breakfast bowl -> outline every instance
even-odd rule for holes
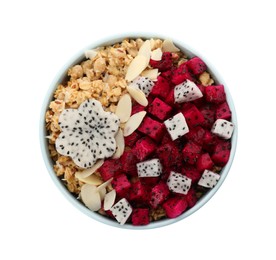
[[[116,227],[131,229],[147,229],[165,226],[182,220],[196,211],[212,198],[227,176],[234,158],[237,142],[237,119],[234,105],[228,88],[218,72],[205,57],[195,51],[180,40],[153,34],[128,34],[100,40],[83,49],[68,62],[64,66],[56,76],[47,92],[41,111],[39,134],[42,155],[49,174],[58,188],[73,205],[88,216],[100,222]]]

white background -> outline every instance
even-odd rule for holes
[[[275,197],[276,174],[275,169],[275,92],[276,50],[275,31],[276,19],[273,1],[160,1],[80,1],[0,1],[0,106],[1,120],[0,136],[1,164],[0,197],[1,201],[0,218],[0,259],[86,259],[90,258],[123,259],[238,259],[275,259],[275,234],[276,230]],[[114,228],[97,222],[81,213],[68,202],[54,185],[48,174],[41,156],[38,137],[38,124],[41,104],[49,86],[57,71],[80,49],[98,39],[118,33],[133,32],[137,31],[159,33],[180,39],[207,57],[223,76],[232,94],[238,115],[239,127],[238,147],[234,163],[225,182],[217,193],[204,207],[188,218],[175,224],[154,230],[142,231],[133,231]]]

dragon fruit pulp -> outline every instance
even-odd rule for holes
[[[93,166],[98,159],[102,159],[110,157],[115,153],[116,147],[115,136],[118,130],[119,124],[120,122],[118,117],[114,113],[104,111],[100,102],[92,99],[88,99],[82,103],[78,109],[65,109],[61,114],[59,118],[59,125],[62,131],[55,142],[58,153],[63,155],[70,156],[76,165],[83,168],[88,168]]]
[[[171,171],[170,175],[167,181],[167,184],[170,190],[171,191],[177,193],[183,194],[187,194],[191,186],[192,180],[189,178],[179,173],[178,173]]]
[[[125,224],[128,219],[130,216],[132,212],[132,208],[128,201],[124,198],[123,198],[115,204],[110,210],[112,214],[121,225]]]
[[[147,208],[137,208],[133,210],[132,217],[132,223],[134,226],[141,225],[145,225],[149,224],[150,220],[149,215],[149,209]]]
[[[154,85],[154,82],[148,78],[146,77],[139,76],[132,81],[131,81],[129,85],[135,88],[137,88],[144,92],[145,96],[147,97],[150,93],[151,92]]]
[[[179,196],[177,196],[172,198],[171,198],[166,201],[162,206],[164,209],[168,218],[175,218],[182,214],[187,208],[188,206],[188,204],[186,200]]]
[[[156,68],[160,71],[166,71],[172,68],[173,64],[173,60],[172,53],[168,52],[164,52],[162,55],[162,59],[160,61],[156,61],[151,59],[150,61],[150,65],[154,68]]]
[[[188,139],[188,140],[200,145],[203,145],[205,133],[207,131],[205,130],[200,126],[198,126],[193,128],[184,136]]]
[[[121,197],[124,197],[128,193],[131,186],[131,184],[127,178],[128,177],[124,174],[121,174],[114,177],[111,183],[113,188],[115,189],[117,194]]]
[[[148,108],[148,112],[154,116],[161,121],[163,121],[168,118],[170,117],[172,111],[172,107],[168,105],[157,97],[153,101],[149,106]]]
[[[126,137],[125,138],[125,146],[127,146],[132,148],[141,137],[141,135],[139,133],[135,131],[136,132],[134,132],[130,135]]]
[[[123,154],[120,159],[121,165],[121,170],[129,175],[136,176],[137,176],[137,173],[136,164],[138,161],[138,160],[135,155],[133,150],[125,150]]]
[[[222,103],[226,101],[226,95],[224,90],[224,86],[222,85],[214,85],[210,86],[206,86],[205,89],[205,97],[207,102],[218,104]]]
[[[156,148],[156,144],[148,137],[144,137],[140,139],[136,142],[134,149],[133,147],[133,152],[135,156],[136,156],[139,161],[141,161],[143,160],[154,152]]]
[[[132,115],[145,110],[145,107],[139,104],[140,103],[135,103],[132,107],[131,115]]]
[[[151,191],[150,198],[150,204],[154,209],[158,207],[160,205],[166,200],[170,193],[168,186],[164,182],[160,182],[154,186]]]
[[[215,164],[222,167],[225,166],[229,159],[230,155],[231,148],[231,144],[230,141],[225,141],[221,140],[215,145],[213,153],[211,156],[212,159]]]
[[[120,173],[121,168],[121,164],[118,160],[112,159],[108,159],[106,160],[105,160],[103,165],[100,167],[98,171],[99,171],[104,182],[110,179],[115,175],[119,173]]]
[[[202,147],[192,142],[188,142],[184,147],[182,153],[183,153],[183,157],[184,161],[191,165],[195,164],[201,153]]]
[[[198,57],[194,57],[192,58],[186,62],[186,64],[190,70],[191,70],[194,75],[198,75],[204,72],[205,70],[206,72],[207,67],[205,63]]]
[[[225,102],[217,106],[216,113],[216,119],[221,119],[230,120],[231,118],[231,111],[229,107],[227,102]]]
[[[199,158],[198,158],[196,166],[198,170],[198,171],[202,173],[203,171],[207,169],[207,170],[211,170],[213,168],[214,164],[209,154],[207,153],[202,154]]]
[[[132,183],[130,191],[129,196],[130,201],[147,201],[149,196],[149,194],[148,187],[145,185],[139,180],[134,183]]]
[[[194,82],[187,79],[187,80],[176,86],[175,85],[174,92],[174,99],[176,103],[190,102],[191,101],[201,98],[203,95],[199,88],[198,87]]]
[[[159,142],[164,132],[164,124],[161,123],[146,116],[141,124],[137,130],[146,135],[147,135],[157,142]]]
[[[209,129],[210,129],[215,121],[215,108],[211,106],[208,106],[201,108],[200,111],[204,118],[204,122],[201,124],[204,128]]]
[[[187,110],[182,111],[189,127],[192,128],[203,124],[205,120],[203,115],[201,113],[197,108],[197,107],[193,105]]]
[[[164,78],[160,76],[158,76],[157,81],[153,87],[151,93],[154,97],[155,96],[159,97],[164,100],[167,96],[169,93],[171,89],[169,82]]]
[[[172,77],[172,82],[176,85],[180,84],[186,80],[194,81],[194,78],[191,72],[186,63],[182,63],[178,68],[174,70]]]
[[[196,167],[192,166],[186,166],[182,168],[182,174],[189,178],[190,180],[191,178],[192,183],[197,183],[201,177],[202,173],[199,171],[198,170]]]

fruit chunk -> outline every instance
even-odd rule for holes
[[[166,79],[161,76],[158,76],[157,79],[157,81],[153,87],[151,91],[151,94],[155,96],[157,96],[163,99],[167,99],[166,98],[169,93],[171,88],[169,83]]]
[[[125,150],[123,154],[120,159],[121,163],[121,170],[127,174],[132,176],[136,176],[137,175],[136,164],[138,161],[135,155],[134,154],[133,150]]]
[[[189,131],[185,136],[188,140],[192,141],[200,145],[202,145],[204,141],[205,132],[206,132],[202,127],[198,126],[197,127],[193,127],[195,128],[189,130]]]
[[[143,121],[138,129],[141,133],[143,133],[147,135],[153,139],[158,142],[162,137],[164,130],[164,125],[161,123],[152,119],[149,117],[145,117]]]
[[[171,111],[172,111],[172,107],[168,105],[157,97],[156,97],[151,104],[150,104],[148,108],[148,112],[162,121],[163,121],[167,118],[170,117]]]
[[[123,198],[115,204],[110,210],[115,218],[121,225],[125,224],[125,223],[128,219],[132,212],[132,208],[128,201],[124,198]]]
[[[162,56],[162,59],[160,61],[156,61],[151,59],[150,61],[150,65],[154,68],[160,69],[158,70],[161,71],[165,71],[171,68],[173,64],[172,54],[169,52],[164,52]]]
[[[190,208],[193,207],[196,203],[198,199],[197,198],[195,191],[193,188],[191,188],[188,193],[188,194],[184,196],[186,197],[184,197],[188,204],[189,209]]]
[[[216,119],[221,119],[230,120],[231,116],[231,111],[229,107],[227,102],[225,102],[219,105],[218,106],[216,110]]]
[[[160,204],[164,202],[168,196],[169,196],[170,192],[167,185],[164,182],[160,182],[154,186],[151,191],[150,198],[150,204],[153,208],[157,208]]]
[[[182,174],[191,179],[192,181],[192,183],[197,183],[201,177],[201,173],[193,166],[184,166],[182,169]]]
[[[121,174],[114,177],[111,183],[113,188],[115,189],[117,194],[121,197],[124,197],[129,190],[129,189],[131,186],[130,182],[128,180],[126,175],[125,174]]]
[[[201,179],[199,180],[198,185],[208,188],[212,188],[215,187],[215,186],[220,178],[220,175],[211,171],[207,170],[206,169],[202,175]]]
[[[197,107],[193,105],[188,109],[183,111],[183,113],[189,127],[190,128],[192,128],[199,125],[203,124],[205,121],[204,117],[201,113],[197,108]]]
[[[150,155],[155,151],[156,147],[155,143],[148,137],[144,137],[137,141],[137,142],[133,150],[134,155],[138,158],[138,160],[142,161],[143,160]]]
[[[198,87],[195,83],[187,79],[182,83],[178,85],[174,88],[174,99],[176,103],[190,102],[191,101],[201,98],[203,95],[199,88]]]
[[[116,173],[120,172],[121,168],[121,165],[119,161],[114,159],[106,159],[103,164],[99,169],[99,171],[103,180],[106,181],[107,181],[113,177]]]
[[[149,95],[154,85],[154,82],[148,78],[146,77],[139,76],[133,80],[129,85],[130,86],[134,88],[139,89],[144,93],[146,97]]]
[[[167,200],[162,206],[164,209],[168,218],[175,218],[182,214],[187,208],[188,207],[188,203],[187,202],[183,197],[177,196],[178,197],[174,197]]]
[[[129,199],[132,201],[146,201],[148,198],[148,192],[145,186],[145,185],[142,184],[140,180],[139,180],[132,184],[129,195]]]
[[[206,64],[198,57],[194,57],[192,58],[186,62],[186,63],[188,67],[192,72],[194,75],[198,75],[204,72],[207,68]]]
[[[136,144],[136,143],[141,137],[141,135],[137,132],[136,131],[134,132],[130,135],[126,137],[125,138],[125,146],[132,147]]]
[[[205,89],[205,95],[206,101],[213,103],[218,104],[222,103],[226,101],[226,95],[224,90],[224,86],[222,85],[213,85],[211,86],[206,86]]]
[[[183,194],[187,194],[191,186],[192,180],[189,178],[179,173],[177,173],[173,171],[172,170],[167,181],[167,184],[170,190],[171,191],[177,193]]]
[[[172,82],[176,85],[177,85],[188,79],[189,80],[193,81],[194,80],[193,76],[188,68],[186,63],[182,63],[174,72],[172,76]]]
[[[149,209],[145,208],[137,208],[133,210],[132,217],[132,224],[135,226],[141,225],[145,225],[149,224],[150,221],[149,216]]]
[[[175,139],[179,138],[189,132],[189,129],[187,124],[185,118],[182,113],[179,113],[164,122],[165,125],[167,130],[169,133],[172,139],[173,140],[177,140]]]
[[[205,108],[201,108],[200,111],[204,118],[204,122],[202,124],[203,127],[210,129],[215,121],[215,111],[213,107],[203,107]]]
[[[214,151],[211,157],[215,164],[222,167],[225,166],[229,159],[230,155],[231,145],[230,141],[226,141],[222,140],[216,144],[214,150]]]
[[[141,162],[136,164],[138,173],[139,178],[140,177],[153,177],[160,176],[160,175],[162,172],[162,166],[159,159],[152,159],[147,161]]]
[[[131,135],[140,125],[144,118],[146,114],[146,111],[142,111],[137,113],[133,115],[132,115],[126,123],[124,129],[124,135],[125,137]]]
[[[222,119],[217,119],[214,124],[211,130],[212,133],[215,134],[220,137],[224,139],[230,139],[232,135],[234,128],[234,124],[226,120]]]
[[[182,163],[182,156],[178,148],[175,143],[171,141],[171,142],[163,144],[162,146],[158,147],[157,151],[156,152],[160,160],[162,165],[166,168],[168,168],[181,167]]]
[[[184,160],[188,163],[193,165],[194,164],[195,164],[200,155],[202,147],[192,142],[188,142],[184,147],[183,152],[182,150]]]
[[[202,154],[199,158],[198,158],[196,166],[198,170],[198,171],[202,173],[203,171],[207,169],[207,170],[211,170],[213,168],[214,164],[209,154],[207,153]]]

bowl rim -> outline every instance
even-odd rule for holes
[[[49,88],[46,93],[41,109],[39,125],[39,137],[41,152],[44,162],[50,176],[55,184],[62,193],[75,207],[88,216],[100,222],[114,227],[128,229],[141,230],[157,228],[169,225],[177,222],[191,215],[202,207],[211,199],[221,186],[227,176],[232,164],[236,152],[238,132],[237,116],[233,100],[228,88],[220,74],[210,61],[181,40],[155,33],[133,32],[131,33],[115,34],[95,41],[79,51],[68,60],[58,72],[52,81]],[[49,154],[48,146],[48,142],[46,139],[45,114],[48,109],[50,102],[53,98],[53,94],[58,84],[65,78],[68,68],[80,62],[84,57],[84,51],[89,49],[112,44],[121,41],[126,38],[134,38],[151,39],[149,38],[171,39],[177,47],[178,47],[190,57],[197,56],[202,58],[207,65],[208,70],[217,83],[224,85],[228,104],[232,112],[232,121],[235,125],[235,129],[232,136],[231,141],[232,146],[229,160],[221,172],[221,177],[216,186],[209,191],[198,201],[196,205],[191,208],[178,217],[173,219],[163,219],[144,226],[134,226],[130,224],[121,225],[115,221],[90,210],[87,208],[70,193],[65,186],[56,175],[53,169],[53,164]]]

